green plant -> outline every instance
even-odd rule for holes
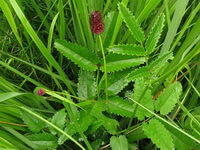
[[[146,0],[136,1],[130,0],[114,1],[70,0],[43,1],[33,0],[29,1],[13,0],[0,0],[0,7],[5,16],[0,15],[5,25],[4,29],[0,25],[0,32],[7,31],[0,43],[0,108],[0,148],[27,149],[103,149],[110,148],[114,150],[143,149],[178,149],[182,150],[191,149],[199,149],[200,142],[199,103],[200,89],[198,77],[200,73],[199,60],[200,45],[199,41],[200,25],[199,11],[200,5],[197,0],[193,1],[185,0]],[[33,14],[27,11],[36,11]],[[91,21],[92,17],[98,20]],[[9,36],[9,32],[14,33]]]

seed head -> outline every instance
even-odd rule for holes
[[[37,91],[37,95],[42,96],[45,94],[45,90],[43,89],[38,89]]]
[[[92,32],[96,34],[101,34],[104,30],[104,23],[103,22],[101,13],[98,11],[94,11],[91,15],[90,21],[91,27]]]

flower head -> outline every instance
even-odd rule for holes
[[[92,32],[96,34],[101,34],[104,30],[104,23],[103,22],[101,13],[98,11],[94,11],[91,15],[90,21],[91,27]]]
[[[37,90],[37,95],[42,96],[45,94],[45,90],[41,88]]]

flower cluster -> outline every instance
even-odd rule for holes
[[[92,32],[96,34],[101,34],[104,30],[104,23],[103,22],[101,13],[98,11],[94,11],[91,15],[90,21]]]
[[[37,90],[37,95],[41,96],[45,95],[45,90],[40,88],[40,89]]]

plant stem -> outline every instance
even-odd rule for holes
[[[97,73],[96,83],[97,89],[97,96],[99,100],[100,96],[99,90],[100,88],[98,82],[99,84],[99,80],[100,68],[98,68]]]
[[[99,34],[99,39],[102,52],[104,64],[104,68],[105,82],[106,90],[105,88],[106,101],[106,105],[108,102],[108,86],[107,73],[106,61],[105,54],[104,50],[101,36]]]

